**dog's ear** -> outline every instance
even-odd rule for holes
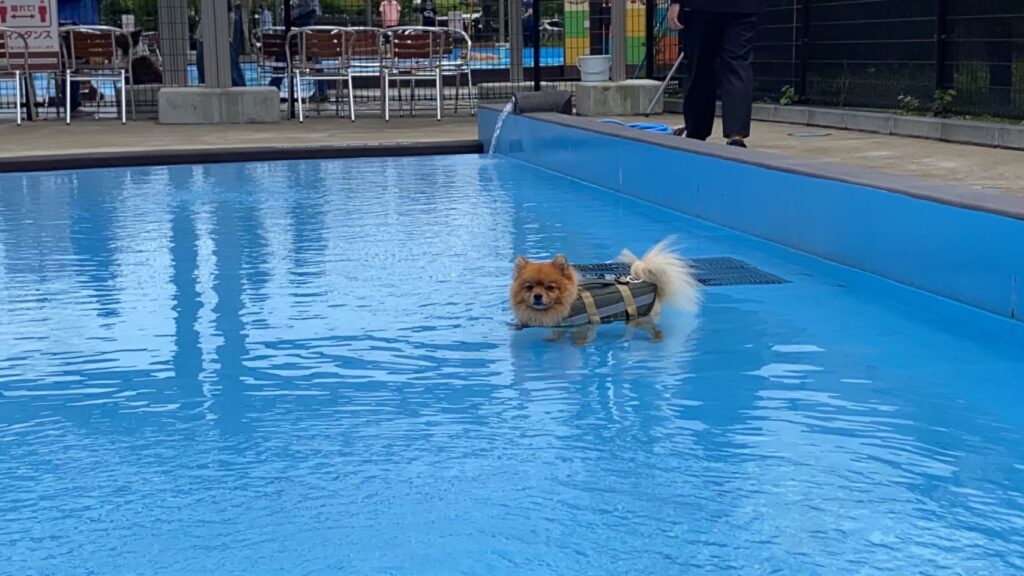
[[[555,266],[558,270],[564,273],[568,273],[570,270],[570,264],[567,258],[564,254],[558,254],[550,263]]]
[[[517,256],[514,262],[514,270],[516,274],[517,274],[523,270],[529,262],[525,257],[520,255],[521,256]]]

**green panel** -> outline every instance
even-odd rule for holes
[[[643,38],[638,39],[630,38],[627,41],[627,64],[634,65],[638,65],[643,60],[645,52],[645,43]]]
[[[565,12],[565,37],[578,38],[588,37],[589,33],[589,29],[586,25],[589,19],[589,10],[574,10]]]

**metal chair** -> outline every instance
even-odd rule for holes
[[[341,27],[329,26],[311,26],[295,29],[289,33],[286,45],[287,59],[291,65],[296,86],[302,86],[302,79],[324,81],[328,80],[345,81],[347,85],[349,114],[351,120],[355,121],[353,85],[350,64],[352,46],[355,32]],[[300,93],[297,98],[299,123],[304,122],[303,99]],[[294,44],[297,48],[297,53],[291,52]]]
[[[130,34],[120,29],[107,26],[69,26],[60,28],[62,40],[62,48],[65,52],[65,113],[66,125],[71,123],[71,81],[108,81],[120,86],[120,108],[122,124],[127,124],[127,83],[134,83],[131,74],[130,57],[124,58],[117,46],[117,40],[120,36],[131,46]],[[132,118],[135,119],[135,106],[134,91],[131,91]]]
[[[442,76],[454,76],[456,85],[454,111],[458,113],[461,90],[461,76],[466,75],[469,94],[471,114],[476,115],[476,100],[471,71],[472,47],[472,42],[468,34],[461,29],[448,28],[442,29],[447,35],[445,46],[445,59],[442,63]]]
[[[435,84],[436,118],[440,121],[442,117],[443,85],[443,71],[442,67],[445,43],[448,36],[444,30],[436,28],[418,27],[396,27],[382,31],[382,45],[388,47],[383,57],[382,73],[384,86],[385,116],[386,121],[390,119],[390,95],[391,81],[394,80],[399,91],[400,107],[400,114],[405,115],[401,103],[401,83],[408,80],[413,96],[410,100],[411,115],[415,115],[414,91],[416,80],[433,79]]]
[[[29,73],[29,47],[27,39],[24,34],[17,30],[6,27],[0,27],[0,82],[13,81],[15,86],[16,123],[19,127],[22,123],[22,110],[23,102],[27,106],[30,101],[27,93],[23,95],[23,87]],[[11,47],[16,39],[22,47],[20,64],[17,62],[18,58],[16,53]]]

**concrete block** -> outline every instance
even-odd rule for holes
[[[1005,126],[997,128],[998,145],[1001,147],[1020,150],[1024,150],[1024,126]]]
[[[771,105],[771,121],[789,123],[793,124],[806,125],[809,119],[809,109],[805,107],[795,106],[789,106]]]
[[[533,91],[535,87],[533,81],[526,81],[513,83],[506,82],[486,83],[476,84],[474,87],[476,93],[476,97],[480,100],[498,100],[507,101],[515,93]],[[555,83],[541,81],[541,91],[557,90],[560,87]]]
[[[580,82],[576,88],[576,106],[577,114],[583,116],[619,116],[644,114],[659,90],[661,83],[650,80],[628,80],[621,82]],[[652,114],[660,114],[663,110],[663,99],[659,96],[652,110]]]
[[[280,95],[278,89],[268,86],[215,89],[193,87],[166,87],[159,91],[159,122],[163,124],[229,124],[274,123],[281,122]]]
[[[893,116],[890,114],[856,111],[851,111],[846,114],[846,123],[848,129],[883,134],[892,134],[892,122]]]
[[[813,108],[808,110],[808,124],[816,126],[828,127],[845,129],[847,126],[847,115],[845,111]]]
[[[932,139],[939,139],[941,136],[941,123],[938,119],[912,116],[904,116],[894,115],[892,121],[892,134],[902,136]]]
[[[967,121],[941,120],[941,139],[946,141],[991,146],[998,145],[997,129],[995,125]]]
[[[774,105],[767,104],[755,103],[752,107],[751,114],[752,120],[759,121],[771,121],[774,109]]]

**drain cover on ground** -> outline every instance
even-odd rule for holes
[[[759,269],[741,260],[730,257],[710,257],[690,259],[696,279],[705,286],[759,285],[788,283],[789,281]],[[621,263],[603,263],[601,264],[577,264],[573,265],[581,277],[588,278],[625,275],[629,275],[629,267]]]
[[[802,138],[815,137],[823,137],[832,135],[828,132],[816,131],[799,131],[787,134],[792,137]]]
[[[750,264],[732,257],[712,257],[708,258],[698,258],[690,261],[698,281],[707,286],[756,285],[789,283],[789,281],[780,277],[757,268]]]

